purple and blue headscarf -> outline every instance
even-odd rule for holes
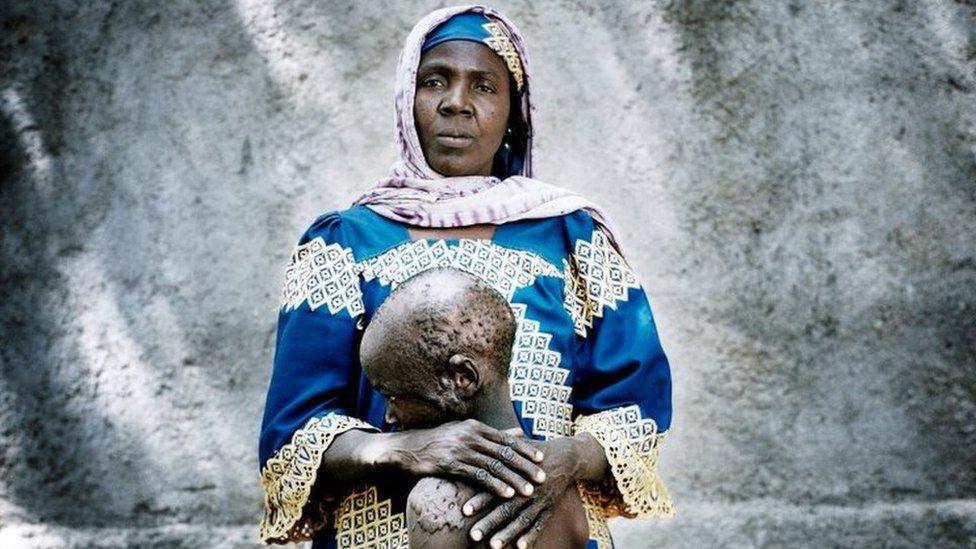
[[[492,20],[482,13],[472,11],[455,15],[441,24],[428,34],[421,48],[421,54],[444,42],[455,40],[464,40],[486,45],[502,58],[506,63],[508,70],[516,84],[515,88],[517,92],[521,92],[524,87],[524,76],[521,60],[513,44],[499,23]]]

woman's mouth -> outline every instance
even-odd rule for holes
[[[467,134],[441,133],[434,136],[437,143],[446,148],[466,148],[474,142],[474,137]]]

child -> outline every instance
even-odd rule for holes
[[[473,419],[500,430],[521,429],[511,400],[507,372],[516,329],[515,320],[507,301],[480,279],[458,270],[437,268],[425,271],[401,284],[379,309],[364,333],[360,349],[361,363],[369,380],[387,399],[387,421],[401,429],[416,429],[458,420]],[[468,533],[480,516],[464,516],[461,506],[478,492],[466,483],[448,478],[424,477],[416,484],[407,499],[407,521],[411,548],[447,548],[484,546],[485,540],[475,545]],[[588,536],[586,519],[577,491],[571,487],[551,508],[553,512],[536,542],[539,547],[585,547]]]

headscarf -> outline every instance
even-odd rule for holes
[[[393,164],[390,174],[355,201],[354,205],[364,205],[383,217],[414,226],[436,228],[451,228],[482,224],[502,224],[519,220],[549,218],[585,209],[606,232],[619,250],[620,242],[607,217],[599,206],[573,192],[532,178],[532,137],[529,62],[522,35],[512,22],[496,10],[481,4],[443,8],[433,11],[418,22],[408,36],[398,59],[395,88],[395,129],[397,150],[400,158]],[[481,13],[495,21],[511,42],[519,58],[522,72],[521,112],[528,130],[521,168],[518,173],[503,179],[482,175],[446,177],[433,170],[425,159],[415,125],[414,104],[416,77],[424,43],[429,34],[454,16],[468,12]]]
[[[511,41],[500,26],[482,13],[471,11],[455,15],[437,27],[426,36],[421,48],[422,55],[434,47],[442,43],[453,40],[464,40],[486,45],[505,61],[508,70],[516,84],[515,89],[520,93],[524,86],[524,78],[520,58]]]

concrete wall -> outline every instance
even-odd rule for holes
[[[675,379],[675,425],[662,465],[678,503],[679,518],[667,523],[616,522],[621,547],[786,546],[976,546],[976,6],[970,2],[938,0],[848,2],[658,0],[645,2],[498,2],[527,34],[533,62],[540,178],[580,191],[606,206],[619,224],[651,297]],[[282,268],[296,238],[317,212],[341,207],[386,171],[392,157],[392,75],[397,52],[412,23],[440,2],[401,3],[228,0],[102,3],[7,0],[0,16],[0,546],[251,546],[261,511],[256,458],[257,434],[271,359]]]

